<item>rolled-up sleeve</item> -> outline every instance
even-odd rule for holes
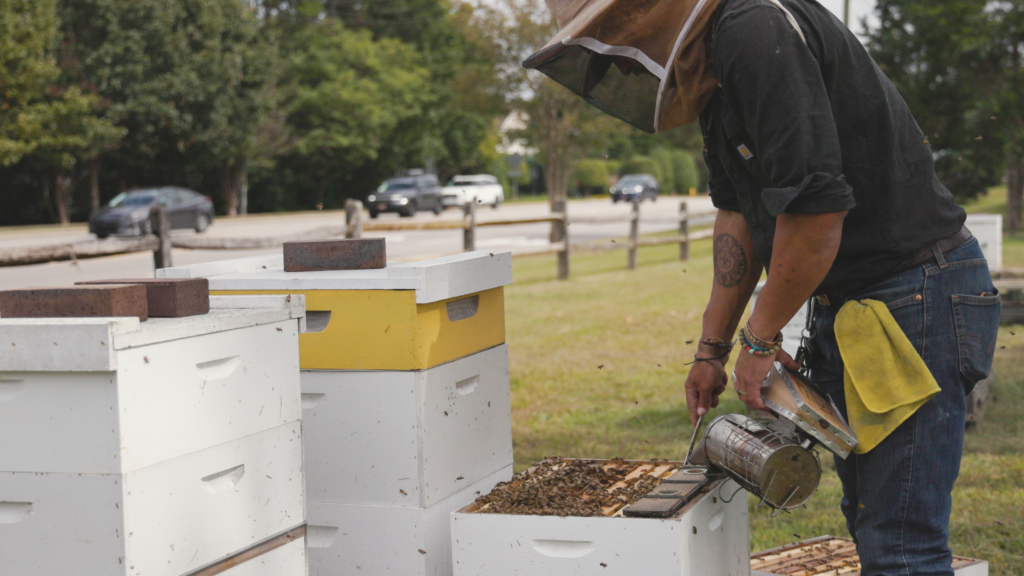
[[[727,175],[726,171],[720,160],[705,147],[704,156],[705,163],[708,169],[708,187],[710,197],[715,208],[724,210],[739,212],[740,210],[735,190]]]
[[[739,116],[754,148],[754,160],[758,162],[769,183],[760,196],[766,208],[774,216],[784,213],[821,213],[847,211],[856,206],[853,190],[842,174],[842,157],[836,125],[819,67],[812,53],[783,11],[765,1],[720,22],[714,41],[714,65],[722,84],[726,105]]]

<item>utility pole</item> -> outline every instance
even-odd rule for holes
[[[849,17],[850,19],[850,0],[844,0],[844,17],[843,21],[845,25],[849,28],[850,24]]]

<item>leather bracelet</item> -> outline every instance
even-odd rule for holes
[[[689,366],[695,364],[699,362],[706,362],[713,363],[719,360],[724,360],[720,366],[724,368],[725,365],[731,352],[727,352],[723,354],[718,356],[707,358],[702,358],[694,357],[694,361],[684,364],[684,366]]]
[[[735,346],[735,341],[729,342],[723,339],[715,337],[708,337],[700,340],[699,344],[713,347],[731,350]]]
[[[749,320],[741,332],[742,335],[744,332],[748,342],[760,348],[770,348],[777,344],[781,343],[783,340],[783,336],[781,332],[778,333],[773,340],[769,341],[757,337],[753,332],[749,324]]]

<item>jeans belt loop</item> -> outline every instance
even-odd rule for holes
[[[937,243],[931,246],[931,249],[937,263],[938,263],[940,270],[944,269],[949,265],[946,261],[942,250]]]

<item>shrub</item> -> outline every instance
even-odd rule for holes
[[[701,189],[701,177],[699,169],[695,160],[692,154],[682,150],[673,150],[671,153],[671,159],[672,167],[676,188],[680,194],[688,194],[691,188]]]
[[[663,148],[657,148],[652,151],[650,158],[658,165],[661,175],[659,179],[660,189],[661,193],[669,193],[675,190],[682,191],[679,187],[677,176],[674,170],[673,160],[673,156],[676,151]]]
[[[619,171],[620,176],[631,174],[649,174],[655,177],[660,183],[663,176],[659,165],[652,158],[645,156],[634,156],[622,165]]]

